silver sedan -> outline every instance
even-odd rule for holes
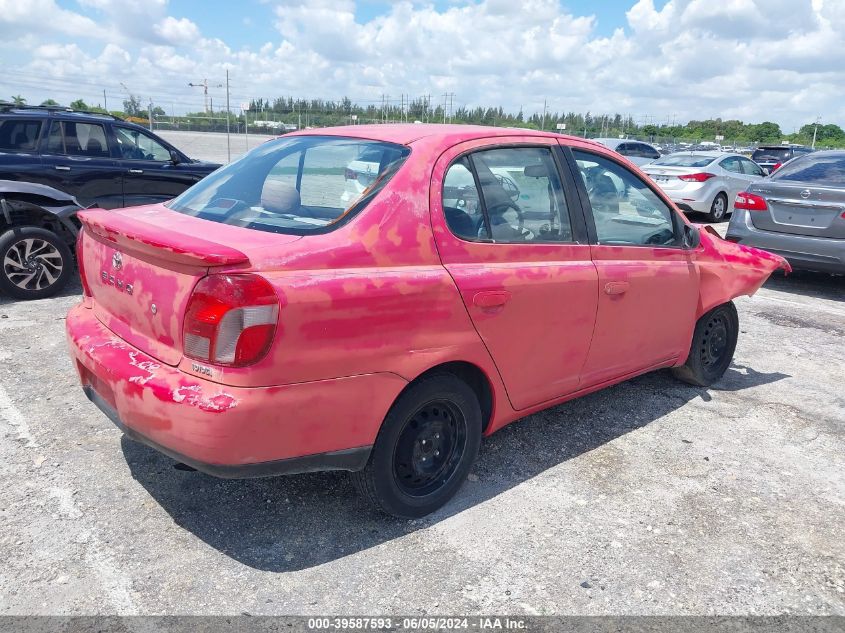
[[[697,151],[672,154],[661,158],[641,168],[673,201],[682,211],[706,213],[710,222],[722,222],[731,211],[736,195],[764,177],[762,169],[751,160],[738,154],[709,151]]]
[[[727,240],[769,250],[785,257],[794,268],[822,272],[845,274],[845,151],[824,151],[808,154],[791,160],[763,181],[752,185],[737,197],[735,204],[736,211],[727,230]]]

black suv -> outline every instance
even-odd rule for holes
[[[94,206],[109,209],[167,201],[221,166],[191,159],[170,144],[140,126],[111,115],[76,111],[55,107],[24,107],[0,103],[0,276],[0,291],[16,298],[30,299],[47,297],[59,291],[69,279],[73,263],[71,249],[79,228],[75,215],[79,209]]]
[[[753,153],[751,158],[755,162],[763,169],[765,174],[770,174],[782,165],[793,158],[813,152],[814,150],[805,146],[797,145],[760,145]]]

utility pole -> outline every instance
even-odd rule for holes
[[[149,127],[150,131],[153,131],[153,106],[151,98],[150,98],[148,106]]]
[[[544,99],[544,102],[541,126],[541,130],[545,130],[545,123],[547,108],[547,101],[548,100]]]
[[[227,162],[231,162],[230,133],[230,96],[229,73],[228,68],[226,71],[226,123],[227,145]]]
[[[448,93],[444,93],[443,98],[444,96],[443,117],[443,124],[447,123],[446,122],[447,101],[448,97]]]
[[[814,124],[814,130],[812,143],[811,148],[815,150],[815,146],[817,135],[817,129],[820,122],[821,118],[822,117],[818,116]]]
[[[107,102],[106,91],[104,88],[103,92],[104,100],[104,108],[108,113]]]

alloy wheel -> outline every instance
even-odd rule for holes
[[[3,261],[3,273],[10,282],[19,288],[26,291],[37,291],[45,289],[56,283],[62,273],[65,263],[59,250],[49,242],[40,238],[25,238],[16,242],[6,251]]]

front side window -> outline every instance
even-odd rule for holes
[[[121,158],[131,160],[148,160],[166,162],[171,160],[170,150],[151,136],[137,129],[118,127],[114,127]]]
[[[42,121],[24,119],[20,120],[8,119],[0,122],[0,151],[27,152],[35,150],[41,131],[42,125]]]
[[[592,211],[598,243],[605,245],[640,246],[676,246],[678,242],[676,235],[672,211],[647,184],[626,168],[612,161],[594,154],[575,150],[574,154],[579,171],[586,187]]]
[[[544,147],[520,147],[481,150],[459,160],[448,169],[444,182],[444,211],[449,226],[453,233],[465,239],[491,240],[498,243],[559,243],[572,241],[571,226],[565,198],[555,161],[550,150]],[[476,178],[480,188],[480,198],[475,184]]]
[[[323,232],[362,208],[384,185],[409,155],[410,150],[402,145],[342,137],[292,136],[265,143],[238,160],[212,173],[168,204],[172,210],[216,222],[269,232],[300,234]],[[368,177],[359,177],[364,150],[370,172]]]
[[[761,168],[749,159],[744,158],[740,158],[739,161],[742,168],[744,174],[748,175],[761,176],[765,176]]]
[[[98,124],[94,124],[71,121],[53,121],[49,132],[47,148],[47,153],[89,157],[107,157],[110,153],[103,126]]]

